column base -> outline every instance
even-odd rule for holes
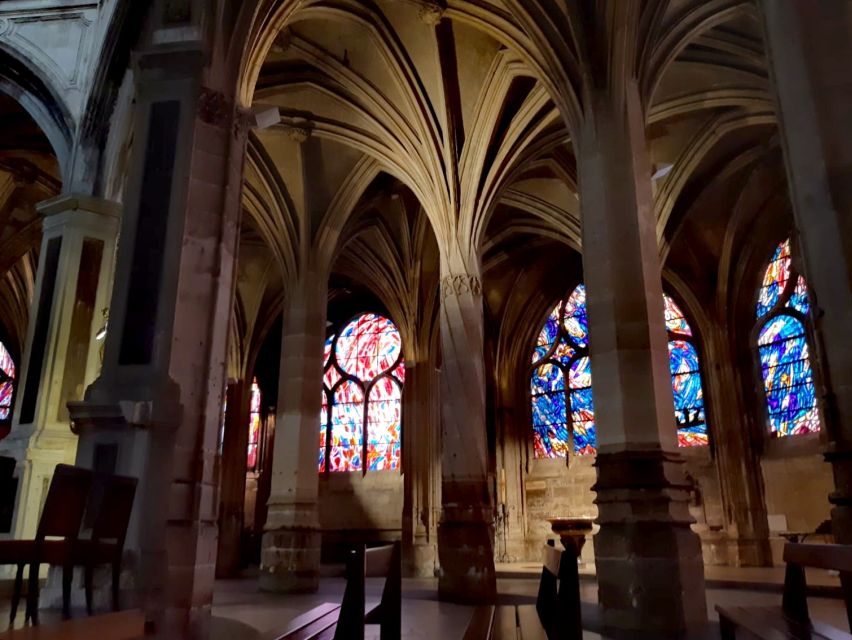
[[[678,633],[707,622],[703,564],[700,539],[690,528],[692,520],[688,512],[688,485],[685,481],[678,453],[654,449],[642,451],[600,451],[595,462],[599,478],[593,488],[597,495],[599,533],[594,537],[594,545],[600,604],[602,608],[604,626],[621,630]]]
[[[435,543],[422,542],[415,541],[413,544],[406,544],[403,548],[403,575],[407,577],[432,578],[436,575],[436,564],[438,553]]]
[[[316,592],[319,586],[321,547],[321,532],[318,525],[318,517],[316,505],[291,505],[281,506],[271,505],[266,525],[273,524],[263,535],[261,547],[261,562],[259,586],[262,591],[285,593],[295,593]]]
[[[460,513],[445,508],[441,521],[438,526],[438,539],[439,573],[438,592],[440,600],[465,604],[476,604],[493,603],[496,598],[496,577],[494,565],[492,528],[479,510],[470,510]]]

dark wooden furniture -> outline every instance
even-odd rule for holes
[[[464,640],[492,639],[497,640],[576,640],[582,639],[582,624],[580,606],[578,572],[576,557],[571,551],[559,551],[552,546],[545,545],[543,551],[543,565],[536,605],[509,605],[494,606],[486,605],[477,607],[465,632]]]
[[[112,576],[112,611],[119,611],[119,589],[123,550],[133,506],[137,484],[137,478],[112,475],[99,475],[95,478],[87,511],[94,514],[91,537],[87,539],[78,539],[72,547],[71,565],[84,567],[85,592],[87,612],[92,615],[92,604],[93,575],[95,566],[103,564],[111,564]]]
[[[812,621],[809,616],[806,594],[805,568],[810,567],[840,571],[848,618],[852,612],[852,591],[849,587],[848,577],[852,576],[852,545],[789,544],[785,545],[784,558],[787,566],[781,607],[725,607],[717,605],[716,609],[719,615],[722,640],[734,640],[738,637],[759,638],[769,640],[802,639],[813,640],[852,640],[852,635],[820,622]]]
[[[0,564],[17,564],[17,570],[11,606],[10,622],[14,622],[21,594],[24,567],[30,564],[26,612],[25,618],[38,623],[38,585],[39,566],[44,563],[63,566],[63,594],[69,593],[73,567],[69,565],[71,557],[70,549],[77,539],[86,506],[93,475],[91,471],[61,464],[56,466],[45,500],[34,540],[18,540],[0,541]],[[70,600],[66,595],[63,599],[63,613],[66,618],[70,615]],[[47,538],[61,538],[61,540],[51,540]]]
[[[362,545],[351,551],[347,558],[346,585],[341,605],[324,603],[293,620],[285,633],[275,640],[364,640],[364,624],[379,624],[381,640],[399,640],[401,636],[401,560],[400,543],[369,549]],[[366,608],[366,581],[367,577],[385,577],[385,583],[379,604]]]

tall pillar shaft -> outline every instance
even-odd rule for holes
[[[19,491],[11,534],[16,538],[34,537],[44,494],[57,463],[74,463],[78,438],[71,432],[67,402],[81,399],[86,385],[97,376],[100,365],[98,333],[104,322],[103,312],[107,305],[112,282],[113,260],[119,208],[116,203],[95,198],[71,195],[59,197],[40,203],[37,208],[44,217],[44,230],[34,300],[32,304],[21,383],[11,434],[2,442],[0,453],[14,457],[18,460]]]
[[[264,590],[291,592],[315,591],[318,587],[319,577],[321,535],[318,511],[318,461],[323,375],[323,363],[327,308],[327,276],[307,269],[288,289],[288,302],[284,310],[281,366],[276,434],[278,445],[274,447],[270,495],[267,518],[262,541],[260,585]]]
[[[586,120],[580,141],[580,195],[583,217],[583,258],[586,287],[598,445],[596,490],[600,530],[594,540],[599,593],[605,624],[622,629],[676,631],[707,620],[700,541],[690,528],[692,520],[688,511],[688,488],[677,446],[663,307],[661,276],[642,111],[635,83],[629,82],[623,100],[603,92],[592,93],[592,115]]]
[[[234,577],[240,569],[242,532],[244,528],[244,508],[246,484],[246,455],[248,442],[250,385],[244,380],[239,380],[228,385],[226,396],[227,403],[220,469],[219,530],[218,535],[216,573],[217,577]]]
[[[161,637],[207,637],[215,571],[218,502],[215,468],[225,386],[226,341],[232,304],[246,133],[242,116],[231,97],[202,85],[206,54],[194,43],[142,50],[134,57],[136,86],[133,145],[125,193],[125,212],[119,245],[114,292],[102,375],[87,391],[85,401],[72,407],[81,435],[80,463],[97,466],[110,458],[116,471],[140,478],[128,544],[137,564],[137,594],[145,613],[149,633]]]
[[[442,435],[442,513],[438,528],[439,560],[439,598],[456,602],[479,602],[494,601],[496,590],[493,550],[493,507],[487,484],[488,455],[486,429],[483,298],[479,273],[468,266],[465,270],[459,261],[442,260],[440,328],[442,351],[441,377]]]
[[[813,301],[812,316],[820,366],[821,406],[829,443],[825,456],[834,469],[835,491],[831,494],[833,530],[838,542],[852,544],[852,345],[848,333],[852,315],[852,149],[847,143],[852,135],[852,74],[842,62],[852,56],[852,7],[846,2],[786,2],[766,0],[762,3],[766,43],[773,77],[794,214],[801,247],[805,273]]]

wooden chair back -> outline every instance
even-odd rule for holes
[[[399,541],[392,544],[368,550],[364,545],[359,545],[351,551],[348,557],[346,573],[346,586],[334,639],[339,640],[364,640],[364,624],[380,624],[380,640],[398,640],[401,636],[401,554]],[[386,577],[380,603],[376,609],[365,615],[365,577]]]
[[[810,622],[807,600],[807,586],[805,572],[806,567],[840,571],[841,586],[849,625],[852,631],[852,545],[828,544],[805,544],[787,543],[784,549],[784,560],[786,564],[786,570],[782,606],[785,615],[794,620],[804,623]]]
[[[119,549],[123,548],[133,507],[138,479],[130,477],[113,475],[96,477],[95,482],[100,485],[99,498],[99,504],[89,506],[94,507],[96,513],[92,528],[92,541],[115,540]]]
[[[552,540],[543,546],[543,565],[536,605],[536,609],[542,626],[551,640],[573,637],[574,630],[581,628],[580,610],[576,606],[578,583],[578,573],[576,560],[566,551],[557,550]]]
[[[94,473],[89,470],[59,463],[56,467],[45,499],[36,534],[37,542],[47,537],[60,537],[70,540],[76,540],[83,518]]]

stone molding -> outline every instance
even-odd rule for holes
[[[464,294],[469,294],[475,297],[482,297],[482,292],[481,279],[477,276],[466,274],[451,274],[441,278],[441,298],[443,300],[451,296],[458,297]]]

